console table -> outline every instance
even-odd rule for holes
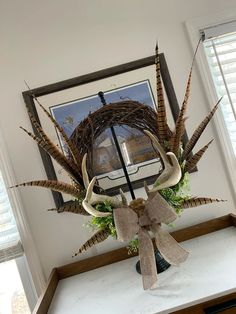
[[[190,252],[189,259],[178,267],[172,266],[158,276],[158,289],[146,291],[142,289],[141,276],[136,273],[135,266],[138,256],[128,256],[126,248],[119,249],[74,263],[53,269],[45,292],[39,300],[34,311],[35,314],[116,314],[130,314],[185,313],[193,314],[202,313],[210,314],[217,313],[236,313],[236,215],[230,214],[171,233],[177,241],[182,242],[182,246]]]

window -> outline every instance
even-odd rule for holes
[[[1,314],[14,314],[19,313],[30,314],[30,310],[28,304],[22,284],[21,280],[15,259],[1,263],[0,266],[0,311]]]
[[[23,250],[16,224],[11,208],[10,202],[8,196],[3,177],[0,171],[0,279],[0,313],[30,313],[29,307],[18,271],[17,262],[21,258],[23,257]]]
[[[217,94],[219,98],[223,97],[221,101],[221,108],[228,134],[235,156],[236,154],[236,22],[230,22],[200,30],[203,37],[203,43],[206,56],[212,77]]]
[[[12,175],[9,158],[6,153],[6,147],[0,131],[0,314],[30,313],[30,309],[33,309],[37,300],[37,294],[35,288],[24,252],[16,222],[14,215],[16,216],[24,241],[30,249],[29,251],[31,255],[35,253],[32,249],[33,245],[27,225],[23,215],[21,203],[19,198],[14,190],[7,190],[7,187],[13,185],[14,179]],[[38,278],[40,277],[40,272],[37,272]],[[39,293],[42,292],[38,288]],[[37,255],[35,259],[37,261]]]
[[[19,234],[17,229],[15,220],[12,212],[11,207],[6,189],[3,179],[2,173],[0,173],[0,262],[2,262],[13,259],[17,257],[22,256],[23,250],[20,240]]]

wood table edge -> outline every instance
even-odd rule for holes
[[[195,314],[205,314],[206,309],[207,309],[214,306],[219,305],[225,302],[229,301],[233,299],[236,299],[236,292],[232,292],[232,293],[212,299],[212,300],[205,301],[201,303],[182,309],[170,312],[172,314],[190,314],[188,313]],[[233,311],[235,309],[234,307]],[[231,312],[234,313],[236,312]]]
[[[56,268],[54,268],[51,273],[48,280],[45,290],[39,298],[35,307],[33,311],[33,314],[43,314],[47,313],[49,308],[55,292],[59,281],[58,273]]]

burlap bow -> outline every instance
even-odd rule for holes
[[[172,207],[165,201],[161,195],[157,192],[153,197],[149,197],[145,204],[144,209],[141,213],[137,213],[130,207],[115,208],[113,211],[114,219],[116,227],[118,240],[123,241],[129,241],[138,233],[139,245],[139,252],[141,271],[142,275],[143,287],[145,290],[155,288],[157,284],[157,272],[153,245],[149,230],[154,234],[156,244],[161,254],[167,262],[173,265],[177,265],[183,262],[187,259],[189,253],[179,245],[173,237],[167,232],[162,229],[161,223],[167,224],[173,222],[177,217],[177,216]]]

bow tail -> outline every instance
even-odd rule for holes
[[[177,265],[183,262],[188,258],[189,252],[187,251],[181,246],[179,244],[170,234],[162,229],[160,225],[156,224],[152,226],[152,230],[155,236],[155,240],[157,247],[159,250],[161,254],[168,263],[172,265]]]
[[[139,241],[139,250],[140,264],[142,277],[143,285],[144,290],[155,288],[156,288],[157,284],[157,273],[156,264],[153,245],[151,238],[147,230],[140,228],[138,233]]]

